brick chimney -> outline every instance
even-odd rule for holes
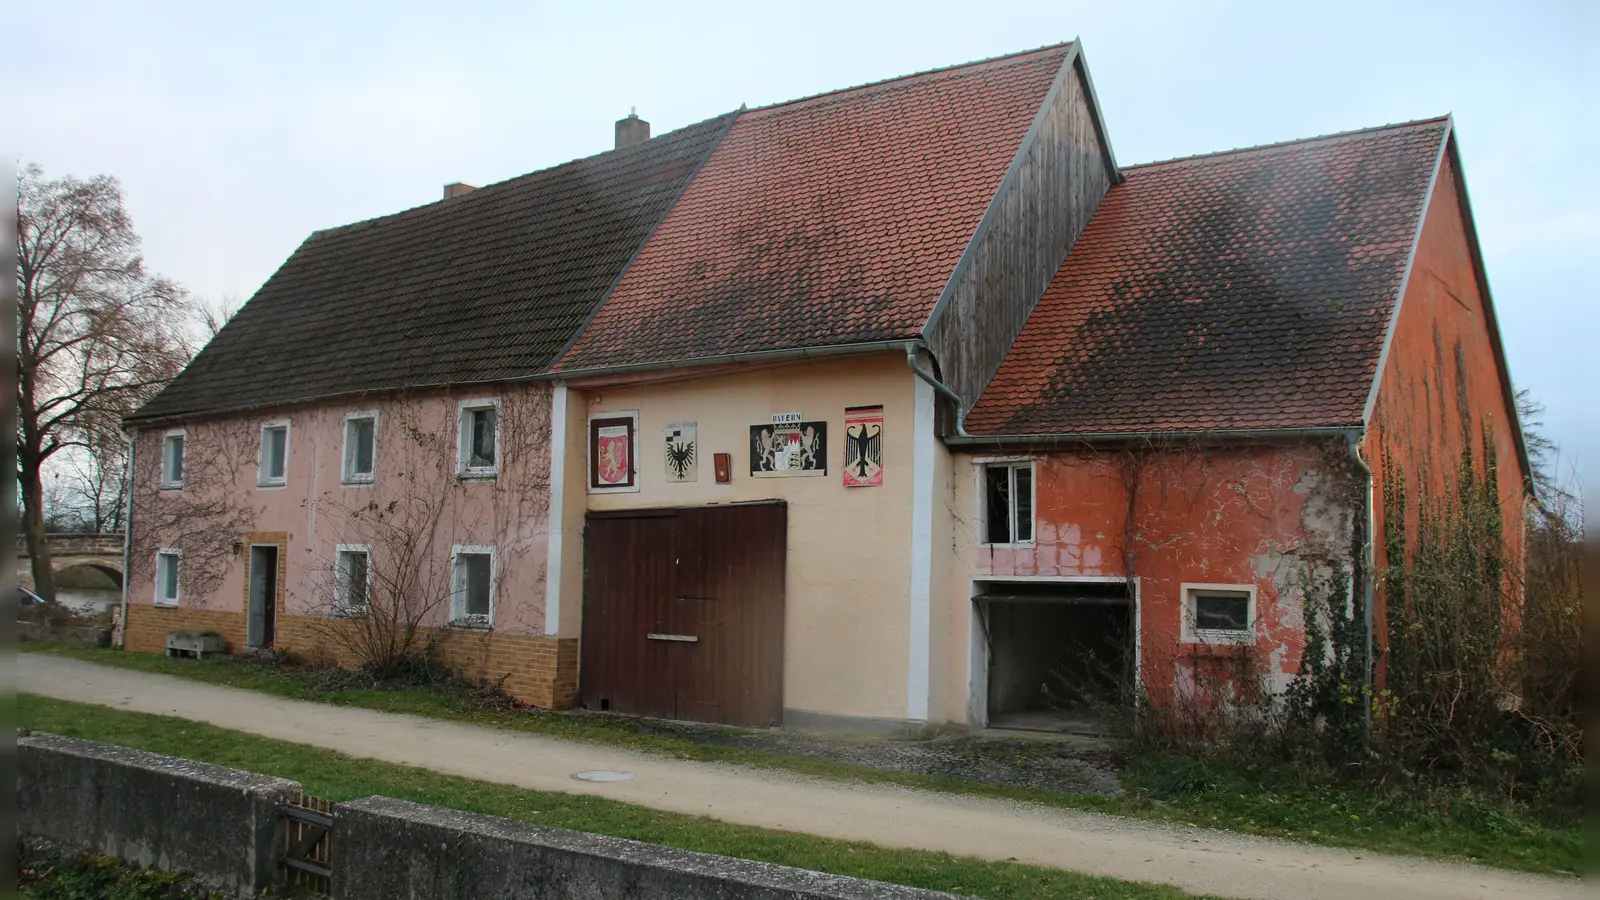
[[[461,182],[453,182],[445,185],[443,189],[443,199],[449,199],[466,194],[477,189],[475,186]]]
[[[615,148],[619,149],[641,143],[650,138],[650,124],[637,116],[635,109],[630,109],[629,116],[616,122],[615,129]]]

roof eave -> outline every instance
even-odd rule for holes
[[[1032,448],[1070,444],[1097,446],[1147,443],[1153,447],[1161,445],[1211,444],[1229,442],[1325,440],[1335,438],[1349,439],[1363,432],[1363,426],[1328,426],[1202,429],[1192,430],[1157,429],[1108,432],[1068,432],[1025,434],[976,434],[944,437],[945,444],[953,446],[986,446]]]

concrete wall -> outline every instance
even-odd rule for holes
[[[340,804],[335,809],[337,843],[332,894],[342,900],[392,900],[399,897],[452,897],[509,900],[532,897],[578,900],[925,900],[951,895],[557,829],[377,797]]]
[[[25,839],[44,841],[66,851],[112,855],[143,866],[191,873],[203,882],[243,899],[272,884],[277,874],[280,839],[277,805],[300,790],[294,782],[88,741],[36,733],[18,738],[18,830]]]
[[[946,624],[950,649],[943,660],[947,702],[942,713],[953,722],[970,721],[986,670],[983,643],[974,633],[972,594],[983,580],[1136,580],[1141,679],[1155,701],[1193,683],[1207,664],[1182,637],[1182,584],[1195,583],[1251,586],[1258,592],[1254,645],[1227,654],[1245,653],[1272,689],[1281,690],[1298,670],[1304,643],[1303,599],[1308,582],[1329,573],[1331,562],[1351,563],[1351,530],[1358,497],[1343,445],[1305,445],[1199,449],[1174,446],[1140,454],[1113,451],[1054,452],[1005,457],[957,455],[949,493],[955,524]],[[1027,546],[991,547],[981,545],[982,464],[997,459],[1033,460],[1036,466],[1035,542]]]
[[[715,374],[691,373],[670,383],[569,386],[566,510],[564,584],[581,573],[581,554],[573,554],[583,509],[608,510],[697,505],[777,499],[788,503],[788,526],[783,705],[804,720],[809,713],[899,721],[906,720],[913,501],[914,380],[901,353],[829,360]],[[750,474],[749,426],[770,424],[772,413],[800,411],[806,421],[827,421],[827,474],[813,477],[756,478]],[[585,469],[588,416],[638,411],[640,491],[631,493],[588,493]],[[845,407],[883,405],[885,420],[883,485],[847,488],[842,482]],[[662,429],[672,421],[696,421],[700,457],[698,482],[670,483],[665,475]],[[578,597],[565,593],[561,634],[577,636],[581,623]],[[716,451],[733,454],[732,484],[715,484],[711,462]],[[931,420],[924,426],[932,442]]]

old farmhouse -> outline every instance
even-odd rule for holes
[[[398,631],[527,702],[738,724],[880,729],[921,722],[1052,727],[1133,680],[1156,701],[1246,672],[1269,691],[1284,688],[1301,664],[1307,592],[1335,583],[1356,602],[1370,597],[1384,527],[1383,472],[1446,479],[1466,450],[1498,481],[1508,523],[1520,522],[1528,465],[1448,117],[1132,167],[1116,162],[1077,42],[723,115],[658,137],[636,116],[617,122],[616,149],[482,188],[451,184],[439,203],[312,234],[167,389],[125,423],[136,436],[125,647],[159,652],[173,629],[216,629],[235,651],[280,647],[357,664]]]

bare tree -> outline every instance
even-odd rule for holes
[[[54,597],[54,579],[45,535],[42,472],[49,460],[62,450],[77,446],[92,453],[116,440],[120,419],[159,390],[186,363],[190,352],[181,332],[189,311],[186,293],[172,281],[146,274],[139,250],[140,241],[125,210],[120,184],[111,177],[45,179],[39,166],[29,165],[20,173],[17,220],[18,347],[17,366],[17,473],[23,500],[23,527],[37,591],[48,599]]]

